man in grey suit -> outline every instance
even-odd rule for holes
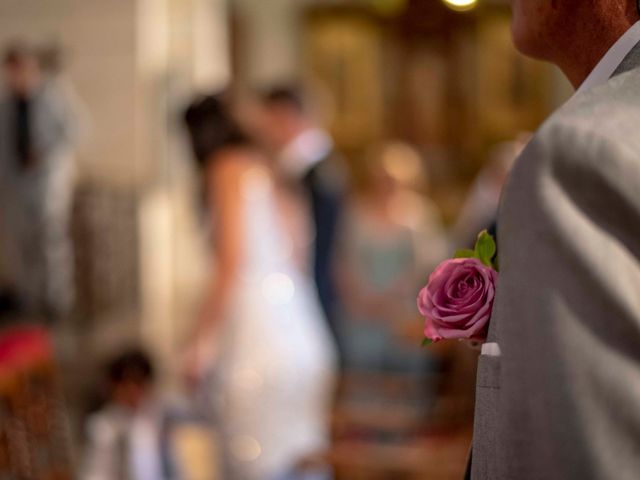
[[[640,17],[636,0],[513,0],[513,32],[515,43],[523,53],[556,63],[579,91],[543,125],[518,160],[504,191],[498,218],[499,257],[501,270],[488,341],[479,360],[471,478],[477,480],[640,479],[640,132]]]
[[[8,287],[16,292],[22,314],[52,321],[63,319],[70,314],[74,296],[73,279],[72,247],[69,234],[69,222],[74,180],[74,150],[80,130],[70,104],[53,80],[47,80],[40,70],[34,50],[27,45],[17,44],[7,48],[2,64],[4,84],[0,94],[0,289]]]

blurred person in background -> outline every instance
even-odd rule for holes
[[[307,199],[311,214],[313,230],[313,247],[309,259],[310,269],[313,273],[319,298],[325,315],[338,346],[340,346],[339,329],[336,324],[336,291],[333,272],[336,241],[346,190],[346,173],[341,156],[335,149],[331,135],[321,127],[313,116],[300,89],[293,87],[276,87],[263,93],[260,98],[261,108],[258,125],[258,135],[275,155],[277,172],[288,182],[295,187],[302,190]]]
[[[495,225],[500,197],[509,172],[515,160],[520,154],[530,138],[531,134],[523,132],[516,140],[498,144],[490,151],[488,161],[473,182],[451,232],[451,252],[463,248],[473,248],[479,232],[486,229],[495,235]]]
[[[225,479],[270,480],[325,478],[324,469],[302,469],[305,460],[327,449],[329,438],[329,419],[335,363],[335,349],[311,280],[305,269],[307,237],[300,205],[277,181],[266,157],[238,125],[224,101],[215,95],[194,102],[187,110],[186,119],[196,160],[200,168],[213,228],[214,265],[210,285],[187,351],[187,374],[201,378],[205,369],[212,369],[213,411],[222,441]]]
[[[148,356],[143,351],[133,350],[122,353],[109,362],[106,373],[108,388],[108,402],[99,412],[89,416],[87,432],[87,444],[82,476],[83,480],[110,480],[115,479],[150,480],[170,478],[167,471],[160,448],[161,413],[155,400],[154,381],[154,369]]]
[[[6,49],[3,60],[5,88],[0,99],[0,189],[1,200],[0,215],[2,238],[0,242],[1,272],[5,286],[15,290],[24,313],[42,317],[52,321],[69,315],[74,298],[72,248],[69,236],[69,219],[73,193],[74,175],[74,150],[78,136],[77,118],[70,111],[64,98],[56,88],[50,88],[40,68],[35,51],[27,45],[16,44]]]
[[[91,129],[91,118],[82,100],[77,93],[66,73],[65,68],[66,55],[61,46],[55,42],[49,42],[40,47],[37,51],[38,62],[42,73],[44,88],[52,91],[52,94],[59,97],[61,108],[64,108],[66,117],[72,120],[73,127],[75,130],[75,135],[76,143],[79,143],[88,137]]]
[[[426,184],[426,174],[422,160],[417,152],[408,145],[398,142],[385,144],[373,150],[366,170],[368,177],[363,190],[355,195],[345,215],[344,230],[341,236],[341,251],[338,271],[347,316],[341,323],[345,357],[345,367],[350,370],[423,374],[425,370],[426,353],[419,348],[419,339],[408,339],[405,333],[411,330],[412,325],[419,325],[415,318],[415,297],[418,285],[424,275],[446,256],[446,239],[438,209],[428,198],[418,193],[418,189]]]
[[[156,385],[154,367],[148,355],[140,349],[131,349],[118,354],[109,363],[106,370],[107,402],[100,410],[89,417],[87,424],[87,444],[82,469],[81,480],[179,480],[200,479],[215,480],[220,478],[215,471],[215,446],[209,425],[202,419],[195,416],[186,408],[162,394]]]
[[[45,479],[68,480],[75,478],[73,466],[73,453],[67,405],[64,401],[63,390],[59,380],[59,367],[54,358],[54,346],[50,336],[44,328],[18,324],[14,321],[7,327],[0,322],[0,479]]]

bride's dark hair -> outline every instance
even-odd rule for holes
[[[204,167],[219,150],[229,147],[246,145],[250,144],[250,140],[233,118],[227,106],[220,95],[207,95],[194,100],[187,108],[184,114],[184,120],[188,130],[194,155],[199,166]]]

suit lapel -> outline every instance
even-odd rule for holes
[[[623,73],[630,71],[636,68],[640,67],[640,42],[633,47],[633,48],[627,55],[622,62],[613,73],[612,78]]]

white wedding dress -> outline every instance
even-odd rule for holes
[[[216,417],[220,430],[225,468],[222,478],[226,480],[276,480],[290,470],[306,455],[322,451],[328,444],[329,418],[336,361],[334,346],[309,276],[302,273],[292,260],[293,242],[284,229],[275,198],[271,178],[262,167],[254,167],[244,174],[241,183],[244,218],[244,260],[237,288],[225,317],[218,361],[214,372],[213,393]]]

